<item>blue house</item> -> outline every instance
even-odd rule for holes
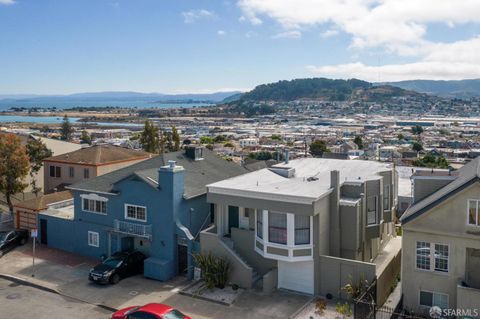
[[[246,173],[246,169],[234,163],[226,161],[210,151],[199,147],[189,147],[184,151],[168,153],[104,175],[69,186],[74,195],[73,201],[56,204],[38,215],[41,242],[49,246],[98,259],[104,258],[118,251],[133,249],[141,251],[147,255],[144,265],[144,276],[154,279],[166,280],[189,269],[191,274],[191,254],[198,245],[200,231],[210,225],[213,217],[206,199],[206,189],[205,185],[228,178]]]

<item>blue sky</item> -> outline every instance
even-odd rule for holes
[[[259,84],[292,78],[322,76],[341,78],[356,77],[372,81],[383,81],[422,78],[441,79],[480,78],[480,0],[342,0],[81,0],[0,0],[0,94],[61,94],[90,91],[188,92],[208,92],[233,89],[249,89]]]

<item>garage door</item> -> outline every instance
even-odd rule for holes
[[[294,262],[290,262],[278,261],[278,287],[291,290],[310,294],[314,293],[314,261]]]

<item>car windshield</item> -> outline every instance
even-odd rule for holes
[[[0,242],[3,242],[5,239],[8,233],[9,232],[0,232]]]
[[[123,261],[123,259],[116,257],[110,257],[103,261],[103,264],[110,266],[114,268],[116,268],[120,266]]]
[[[186,316],[179,311],[175,309],[174,309],[172,310],[166,314],[161,317],[164,319],[184,319],[185,317]]]

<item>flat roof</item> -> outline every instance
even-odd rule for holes
[[[330,177],[331,171],[337,170],[340,174],[340,184],[347,182],[363,182],[367,180],[379,179],[380,177],[378,173],[388,171],[393,168],[391,164],[382,163],[373,161],[355,160],[344,160],[317,158],[299,158],[286,163],[284,162],[273,166],[270,168],[289,169],[295,169],[295,173],[293,177],[287,178],[267,168],[228,179],[208,185],[209,191],[214,193],[221,190],[232,190],[240,192],[257,193],[284,195],[315,199],[319,198],[330,191]]]

